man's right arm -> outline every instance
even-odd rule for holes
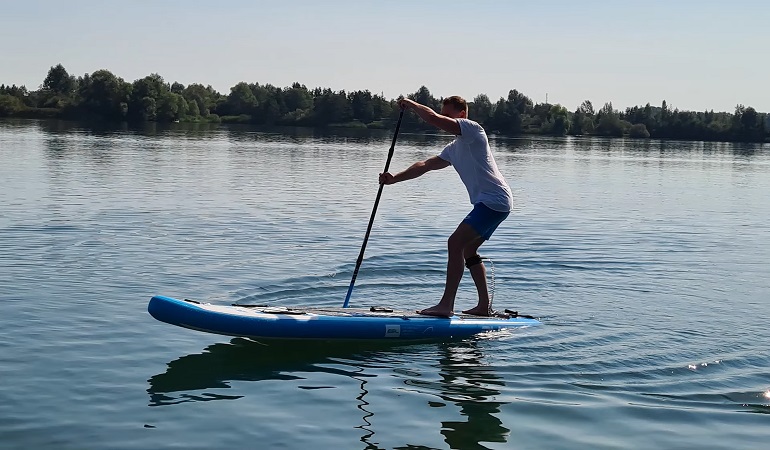
[[[405,170],[392,176],[390,173],[380,174],[379,180],[381,184],[392,184],[421,176],[429,171],[442,169],[447,167],[451,164],[449,162],[437,156],[435,156],[424,161],[420,161],[415,163]]]

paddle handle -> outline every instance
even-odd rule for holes
[[[343,308],[347,308],[349,303],[357,276],[364,257],[366,247],[371,231],[380,199],[383,191],[384,184],[379,184],[378,190],[363,242],[356,264],[343,306]],[[383,173],[387,173],[393,156],[395,146],[405,110],[401,109],[392,141],[388,154]]]

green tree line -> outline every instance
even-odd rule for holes
[[[381,128],[390,126],[398,114],[395,102],[367,90],[350,92],[319,88],[310,89],[298,82],[283,88],[267,84],[239,82],[225,96],[209,86],[195,83],[185,86],[177,82],[167,83],[158,73],[128,82],[105,69],[78,77],[70,75],[60,63],[50,69],[39,90],[31,91],[23,87],[0,85],[0,116],[141,122],[213,122],[305,126],[335,126]],[[726,141],[765,142],[770,130],[770,116],[739,104],[732,113],[708,111],[698,112],[673,109],[664,101],[661,106],[647,105],[617,110],[608,102],[597,110],[588,99],[573,112],[558,104],[538,103],[515,89],[493,103],[486,94],[478,94],[470,103],[470,117],[483,125],[489,132],[515,136],[520,134],[573,135]],[[423,86],[408,97],[439,110],[442,99],[433,96],[427,87]],[[403,124],[404,129],[419,130],[430,128],[410,115]]]

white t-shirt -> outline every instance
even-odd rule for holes
[[[457,119],[461,132],[454,141],[447,145],[438,156],[452,165],[458,173],[468,192],[472,204],[482,203],[491,209],[502,212],[507,212],[512,209],[513,201],[511,190],[498,168],[491,151],[486,133],[478,123],[467,119]]]

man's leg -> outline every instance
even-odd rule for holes
[[[491,312],[485,266],[484,265],[477,253],[479,246],[485,241],[481,240],[466,247],[465,257],[466,261],[475,257],[480,259],[469,263],[469,269],[478,293],[479,300],[477,305],[471,309],[463,311],[464,314],[469,314],[483,316],[489,316]]]
[[[461,223],[453,233],[448,240],[448,258],[445,291],[440,301],[436,306],[419,311],[417,311],[421,314],[445,317],[449,317],[453,314],[453,310],[455,298],[465,267],[464,259],[467,252],[471,251],[474,255],[479,246],[483,243],[483,239],[475,230],[475,229],[466,223]]]
[[[474,308],[464,311],[463,313],[484,316],[489,316],[491,313],[491,307],[486,276],[486,271],[480,257],[477,253],[479,246],[487,239],[488,239],[499,225],[510,213],[495,211],[482,204],[476,204],[473,211],[465,220],[474,224],[473,226],[483,235],[480,239],[465,247],[465,258],[478,292],[479,302]]]

